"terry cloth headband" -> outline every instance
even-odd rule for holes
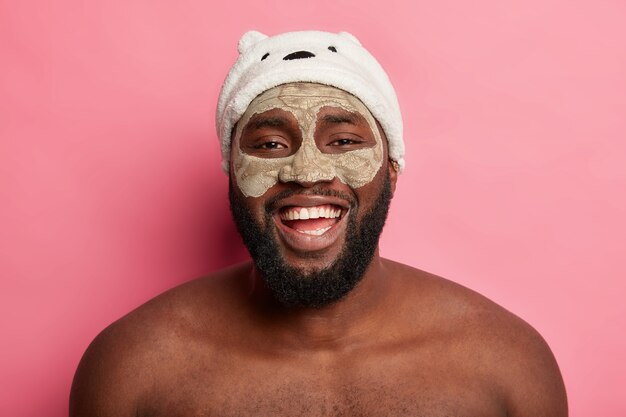
[[[223,170],[228,172],[230,153],[231,131],[254,98],[265,91],[278,85],[295,82],[310,82],[328,85],[341,89],[359,98],[382,126],[388,141],[390,158],[398,163],[400,172],[404,167],[403,124],[398,102],[394,89],[387,75],[375,58],[366,50],[354,36],[346,32],[334,33],[314,31],[290,32],[271,37],[255,31],[249,31],[242,36],[238,44],[239,57],[226,78],[219,97],[216,115],[216,125],[221,145]]]

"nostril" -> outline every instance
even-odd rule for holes
[[[315,54],[312,53],[308,51],[298,51],[289,54],[284,57],[283,60],[288,60],[303,59],[315,57]]]

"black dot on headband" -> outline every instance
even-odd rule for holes
[[[261,59],[261,61],[266,59],[266,58],[271,54],[267,53],[263,55]]]
[[[328,49],[329,50],[332,52],[335,52],[336,54],[337,50],[334,46],[329,46]]]
[[[305,59],[315,57],[315,56],[316,55],[311,52],[302,50],[303,51],[299,51],[293,52],[287,55],[282,59],[284,60],[288,60]]]

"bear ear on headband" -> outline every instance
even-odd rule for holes
[[[249,31],[244,34],[240,39],[238,43],[238,50],[240,54],[241,54],[250,47],[255,44],[262,40],[267,38],[268,36],[257,31]]]

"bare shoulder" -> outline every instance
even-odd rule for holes
[[[543,338],[531,325],[492,301],[474,291],[446,279],[397,263],[390,263],[394,275],[398,276],[402,291],[408,294],[400,305],[405,317],[421,317],[420,326],[414,328],[414,332],[423,332],[446,339],[451,350],[446,350],[446,356],[459,358],[470,373],[482,376],[491,382],[493,390],[499,393],[508,416],[514,417],[531,416],[567,416],[567,403],[564,385],[557,363],[549,347]]]
[[[138,409],[144,407],[144,402],[149,401],[151,386],[175,373],[178,364],[185,363],[184,352],[190,352],[196,345],[205,355],[210,355],[213,343],[223,335],[223,329],[228,326],[226,316],[233,318],[228,306],[236,299],[240,290],[242,278],[249,269],[249,264],[241,264],[178,286],[154,298],[104,329],[92,342],[83,356],[74,377],[70,398],[70,416],[135,416]]]

